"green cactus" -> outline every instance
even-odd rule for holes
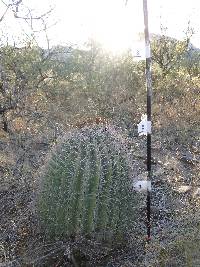
[[[135,214],[133,207],[135,206],[135,195],[131,190],[131,181],[130,177],[131,173],[130,168],[131,161],[124,141],[120,134],[112,127],[93,126],[73,131],[62,139],[52,153],[40,177],[40,187],[37,200],[37,208],[41,222],[50,236],[57,237],[61,235],[67,236],[81,234],[91,234],[97,232],[102,232],[109,231],[114,234],[118,232],[124,233],[128,229],[132,230]]]

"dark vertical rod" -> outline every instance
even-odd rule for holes
[[[144,24],[145,44],[146,60],[146,78],[147,98],[147,120],[151,125],[151,110],[152,92],[152,88],[151,67],[151,57],[150,42],[148,24],[148,11],[147,0],[143,0],[143,4]],[[147,240],[150,241],[151,235],[151,187],[147,186],[147,197],[146,201],[147,207]],[[151,169],[151,130],[147,132],[147,184],[151,183],[152,174]]]

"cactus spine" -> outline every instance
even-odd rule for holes
[[[75,235],[81,233],[89,234],[100,231],[110,231],[114,233],[119,231],[124,232],[127,228],[131,229],[132,222],[134,221],[134,210],[132,210],[134,199],[134,195],[131,191],[130,166],[130,161],[125,144],[117,131],[110,127],[105,128],[98,126],[75,130],[64,138],[56,148],[52,154],[41,176],[41,186],[38,194],[37,205],[40,218],[43,225],[51,236],[68,235]]]

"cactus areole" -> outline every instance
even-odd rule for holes
[[[66,135],[53,150],[40,176],[40,186],[37,199],[37,208],[41,224],[49,235],[53,237],[64,236],[75,236],[79,234],[94,234],[99,232],[120,233],[127,233],[128,230],[132,231],[135,217],[135,194],[131,191],[132,182],[130,178],[131,174],[131,159],[125,141],[116,129],[110,126],[92,126],[74,130]]]

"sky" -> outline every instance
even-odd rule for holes
[[[95,39],[103,45],[106,49],[114,51],[122,51],[133,46],[138,43],[140,39],[138,33],[144,32],[142,0],[128,0],[126,5],[126,0],[23,0],[24,7],[19,7],[18,15],[24,15],[27,11],[27,7],[32,10],[32,14],[36,15],[45,13],[53,6],[53,10],[45,21],[48,27],[47,35],[51,45],[59,44],[63,45],[71,43],[80,45],[86,42],[91,38]],[[150,33],[161,33],[161,25],[167,28],[166,33],[168,35],[180,39],[185,37],[184,31],[187,29],[189,20],[195,31],[192,42],[195,46],[200,47],[200,21],[199,17],[200,11],[200,0],[148,0],[149,24],[149,29]],[[16,41],[22,37],[26,38],[26,34],[30,32],[26,24],[23,20],[15,19],[10,10],[6,15],[4,20],[0,24],[1,36]],[[42,46],[46,46],[47,44],[44,32],[36,33],[38,43]],[[36,20],[33,24],[34,31],[41,30],[41,25]],[[0,18],[5,8],[0,0]],[[7,2],[12,0],[3,0]]]

